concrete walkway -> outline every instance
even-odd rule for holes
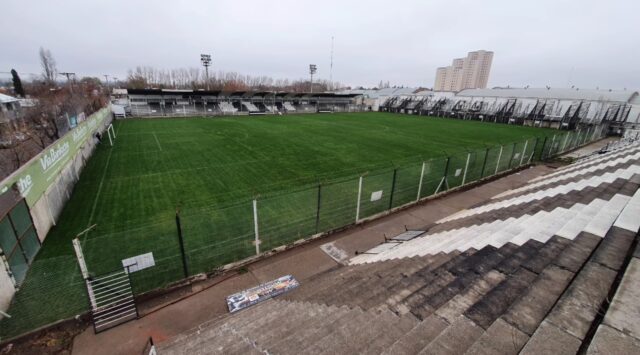
[[[551,168],[542,165],[532,167],[466,191],[455,192],[421,204],[292,249],[254,263],[247,267],[248,272],[229,277],[216,278],[191,285],[190,291],[195,294],[182,300],[148,313],[149,309],[157,306],[158,300],[153,300],[141,306],[143,316],[139,319],[95,335],[91,326],[74,339],[73,353],[94,355],[109,354],[140,354],[151,335],[156,343],[160,343],[208,321],[225,316],[228,313],[225,300],[228,295],[287,274],[291,274],[303,283],[312,276],[340,265],[319,248],[322,244],[333,242],[334,246],[353,256],[356,251],[365,251],[383,242],[385,235],[390,237],[405,231],[405,226],[411,229],[418,229],[460,210],[482,202],[503,191],[522,186],[531,179],[550,172]]]
[[[609,144],[619,140],[621,138],[615,137],[609,137],[611,138],[606,138],[593,143],[575,150],[563,156],[564,157],[568,157],[577,159],[591,154],[600,150],[605,147]]]

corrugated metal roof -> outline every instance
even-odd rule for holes
[[[357,94],[366,96],[368,98],[375,99],[380,97],[387,96],[408,95],[413,93],[418,89],[414,88],[383,88],[381,89],[360,89],[346,90],[338,92],[340,94]]]
[[[8,103],[20,101],[18,99],[10,96],[6,95],[0,93],[0,103]]]
[[[458,93],[457,96],[499,97],[529,98],[550,99],[587,100],[600,101],[629,102],[639,95],[637,91],[616,90],[574,89],[553,88],[549,89],[543,88],[501,88],[499,89],[465,89]]]

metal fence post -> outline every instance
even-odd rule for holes
[[[503,153],[503,145],[501,145],[497,161],[494,175],[497,174],[498,174],[500,163],[501,158]]]
[[[513,160],[514,154],[515,156],[515,151],[517,144],[518,143],[514,142],[511,155],[509,159],[508,170],[511,169],[511,165]]]
[[[534,147],[530,156],[528,160],[528,163],[530,163],[535,155],[539,141],[539,137],[536,137],[536,141],[535,142]]]
[[[482,179],[484,176],[485,171],[486,167],[487,160],[488,158],[488,154],[490,149],[488,147],[485,151],[485,154],[482,168],[480,178]]]
[[[565,137],[565,138],[562,149],[561,149],[560,153],[562,153],[566,150],[565,149],[569,135],[570,135],[570,131]]]
[[[256,255],[260,255],[260,242],[259,233],[258,214],[257,203],[257,199],[253,199],[253,210],[254,222],[254,226],[255,242],[254,240],[256,251]]]
[[[388,207],[389,211],[392,207],[394,194],[396,184],[397,168],[395,168],[393,172],[392,184],[390,197],[389,208]]]
[[[522,165],[524,161],[524,158],[526,153],[526,149],[528,145],[528,140],[529,139],[525,140],[525,144],[522,152],[520,161],[519,165]]]
[[[468,153],[465,165],[465,169],[463,175],[461,186],[463,186],[465,184],[466,180],[467,172],[470,159],[470,153]]]
[[[316,227],[315,225],[316,233],[320,232],[319,231],[320,212],[321,204],[321,184],[318,184],[317,199],[317,203],[316,222]]]
[[[447,159],[445,167],[444,174],[434,194],[437,194],[439,191],[442,185],[445,184],[446,188],[448,188],[447,176],[449,168],[450,162],[450,157],[447,157]]]
[[[552,138],[551,146],[549,150],[549,154],[547,154],[547,159],[555,153],[550,153],[553,151],[555,143],[556,134],[554,134]]]
[[[545,136],[541,149],[540,155],[539,156],[539,160],[541,161],[545,159],[544,156],[545,149],[548,138],[548,136]],[[538,142],[538,137],[536,140],[536,146],[534,149],[534,155],[537,148]]]
[[[357,199],[356,216],[355,222],[357,223],[359,221],[360,211],[360,206],[361,196],[362,190],[363,176],[360,176],[359,178],[358,193]]]
[[[183,270],[185,278],[189,276],[187,260],[185,252],[184,243],[181,226],[180,216],[179,215],[179,211],[176,211],[176,218],[175,216],[179,245],[182,258]]]
[[[416,200],[417,202],[420,198],[422,188],[424,175],[426,166],[426,162],[423,162],[422,165],[421,174],[418,189]]]

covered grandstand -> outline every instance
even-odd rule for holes
[[[380,111],[394,112],[486,121],[563,129],[573,129],[579,126],[598,124],[602,122],[609,122],[614,129],[625,128],[635,129],[640,122],[640,96],[637,91],[611,90],[531,88],[514,89],[510,88],[500,88],[496,89],[466,89],[456,94],[430,91],[424,91],[413,94],[397,95],[388,98],[380,107]]]
[[[226,115],[295,113],[338,112],[354,112],[362,110],[362,105],[357,102],[358,94],[314,93],[301,93],[261,91],[236,91],[232,92],[195,90],[142,89],[127,89],[127,98],[124,102],[124,110],[128,116],[139,117],[203,116]]]

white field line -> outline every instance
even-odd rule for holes
[[[159,141],[155,133],[156,132],[152,132],[152,133],[154,137],[158,147],[161,152],[163,150]]]

